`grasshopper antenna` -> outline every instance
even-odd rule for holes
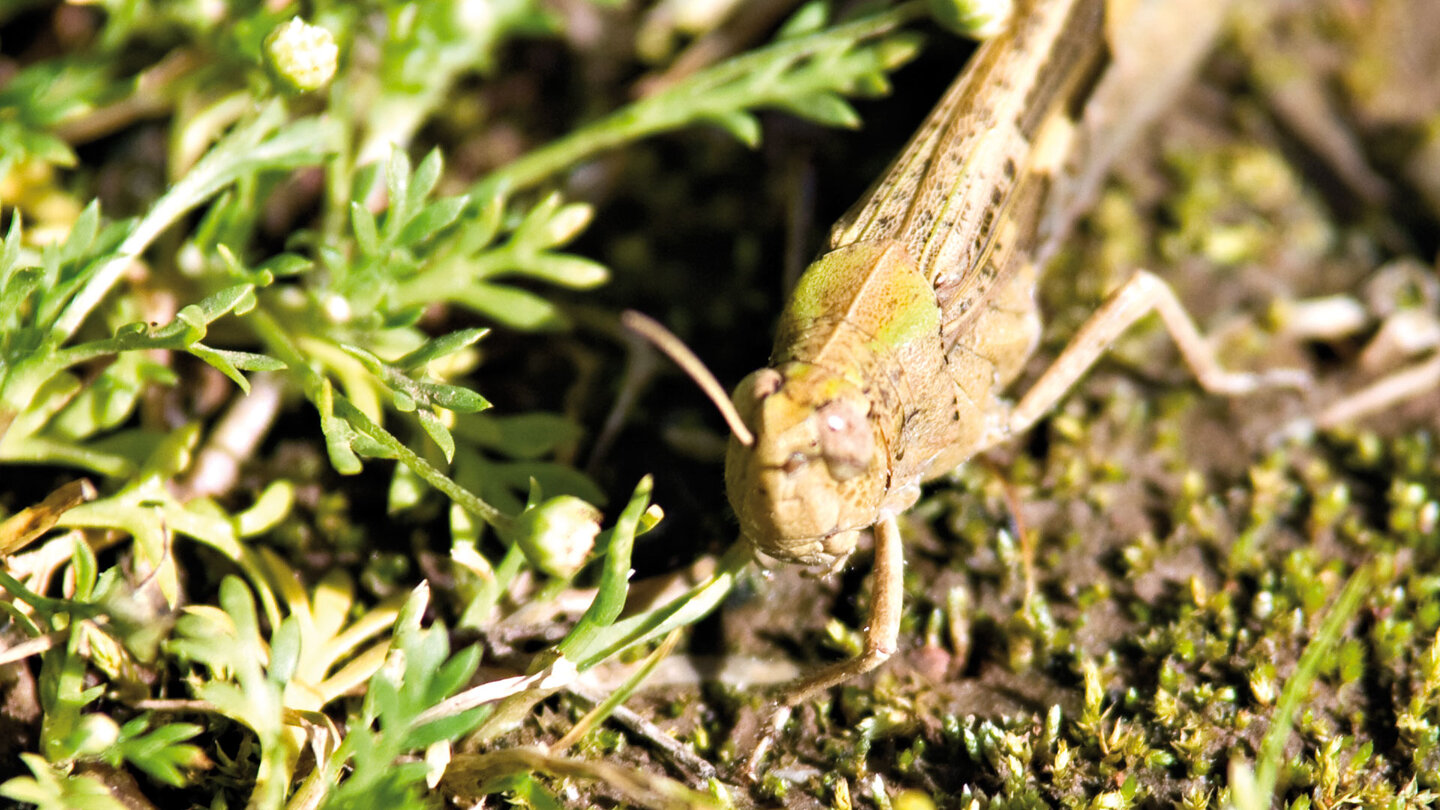
[[[677,337],[657,321],[637,311],[625,310],[621,315],[621,323],[630,331],[646,340],[668,357],[697,384],[716,406],[739,442],[747,447],[754,444],[754,436],[743,422],[736,408],[714,376],[698,357]]]

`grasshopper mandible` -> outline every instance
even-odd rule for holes
[[[832,230],[827,250],[802,275],[780,319],[770,365],[747,376],[732,394],[740,419],[756,435],[752,444],[732,436],[725,464],[726,488],[746,542],[769,558],[837,569],[852,552],[862,531],[875,528],[872,605],[861,655],[807,675],[786,688],[786,707],[880,664],[896,650],[902,606],[903,547],[896,516],[916,503],[922,483],[948,473],[970,457],[1023,431],[1044,415],[1120,333],[1149,313],[1157,311],[1205,390],[1234,395],[1273,385],[1303,386],[1309,378],[1289,369],[1254,375],[1225,371],[1170,289],[1156,277],[1141,270],[1104,302],[1028,392],[1013,405],[1000,396],[1036,347],[1041,325],[1034,299],[1036,268],[1049,255],[1118,148],[1104,139],[1126,137],[1161,109],[1160,100],[1184,80],[1205,47],[1141,76],[1107,52],[1105,33],[1116,25],[1104,0],[1032,0],[1018,3],[1005,32],[983,44],[880,181]],[[1112,115],[1096,125],[1072,119],[1093,97],[1136,98],[1141,110]],[[1218,12],[1201,10],[1202,3],[1174,0],[1186,12],[1218,23]]]

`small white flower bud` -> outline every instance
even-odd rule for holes
[[[521,513],[515,520],[512,531],[515,539],[531,564],[544,573],[563,578],[571,577],[585,564],[600,529],[601,511],[578,497],[562,495],[548,499]]]
[[[326,86],[336,73],[338,58],[338,47],[331,33],[323,27],[311,25],[297,17],[276,27],[266,38],[264,48],[266,63],[274,78],[289,89],[299,92],[313,92]]]
[[[1013,12],[1013,0],[929,0],[928,7],[936,22],[949,30],[962,35],[982,39],[993,37],[1003,30]]]

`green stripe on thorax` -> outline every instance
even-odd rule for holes
[[[777,348],[791,345],[795,337],[809,333],[816,323],[841,319],[869,338],[864,347],[881,357],[902,348],[908,343],[939,333],[941,316],[931,285],[902,247],[896,242],[865,243],[861,242],[831,251],[813,262],[802,276],[782,317],[777,337]],[[848,347],[833,345],[828,341],[816,349],[817,355],[834,350],[845,352]]]

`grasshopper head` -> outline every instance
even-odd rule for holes
[[[886,453],[877,452],[878,437],[870,416],[871,402],[855,384],[823,368],[793,361],[775,369],[762,369],[743,379],[732,397],[742,419],[755,432],[755,444],[747,446],[732,437],[726,459],[726,491],[744,532],[761,552],[780,559],[808,564],[832,564],[853,552],[859,531],[874,524],[886,487]]]

